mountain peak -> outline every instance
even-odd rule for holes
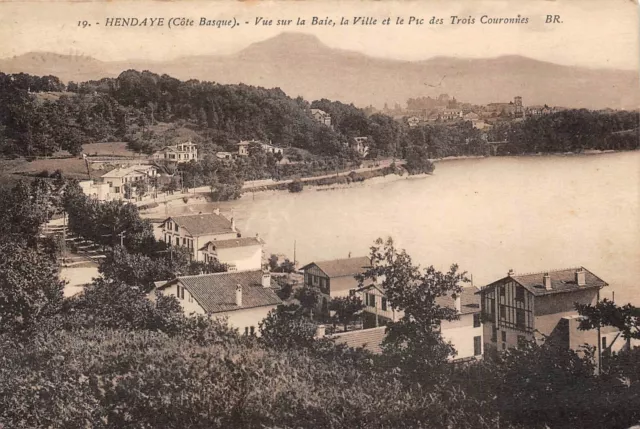
[[[239,53],[243,55],[249,54],[253,55],[258,54],[266,55],[264,54],[285,53],[291,55],[301,53],[301,54],[323,50],[330,50],[330,48],[323,43],[314,35],[304,33],[292,32],[283,32],[273,37],[259,42],[251,44]]]

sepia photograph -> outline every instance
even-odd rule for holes
[[[638,3],[626,0],[300,1],[123,1],[62,1],[0,1],[0,223],[7,234],[0,242],[0,429],[228,429],[400,429],[640,429],[640,18]]]

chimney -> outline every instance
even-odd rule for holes
[[[326,328],[325,325],[321,325],[323,324],[319,325],[318,325],[316,329],[316,333],[315,337],[316,339],[320,339],[325,337]]]
[[[586,284],[585,270],[581,267],[576,271],[575,276],[575,280],[577,285],[580,286],[585,286]]]
[[[267,288],[271,287],[271,276],[270,272],[266,271],[263,271],[262,274],[262,284],[263,288]]]
[[[236,292],[235,290],[236,296],[236,305],[239,307],[243,306],[242,305],[242,287],[239,283],[236,287]]]
[[[551,280],[549,273],[548,272],[544,274],[543,279],[543,284],[546,290],[550,290],[552,289]]]
[[[509,269],[508,274],[509,278],[510,277],[514,275],[514,271],[513,269]]]
[[[462,313],[461,312],[461,298],[460,294],[454,294],[455,304],[455,309],[458,314]]]

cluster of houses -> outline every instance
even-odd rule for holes
[[[552,107],[545,105],[538,105],[524,106],[520,96],[516,96],[513,101],[490,103],[484,106],[462,105],[466,107],[456,107],[462,104],[456,102],[454,97],[452,103],[435,105],[428,108],[410,109],[399,116],[411,127],[416,127],[423,123],[434,122],[444,122],[467,121],[471,122],[474,128],[482,130],[490,128],[492,123],[497,119],[521,120],[525,118],[553,114],[563,109],[559,107]],[[448,95],[442,93],[437,101],[449,101]]]
[[[525,341],[553,341],[576,350],[585,344],[600,347],[603,352],[617,352],[627,345],[614,328],[603,328],[599,331],[582,331],[578,329],[580,318],[575,309],[575,303],[594,304],[600,299],[600,291],[609,284],[584,267],[527,274],[517,274],[510,270],[506,276],[481,288],[465,287],[460,294],[437,298],[438,305],[455,309],[459,316],[458,320],[442,322],[439,328],[445,340],[451,342],[457,352],[455,360],[479,359],[490,349],[499,351],[521,346]],[[265,267],[264,241],[257,237],[244,237],[233,222],[216,211],[214,213],[169,217],[158,226],[160,237],[169,245],[187,247],[195,260],[207,262],[215,260],[228,265],[228,272],[179,277],[170,281],[156,282],[156,288],[149,294],[152,300],[156,292],[176,296],[187,314],[197,314],[226,319],[229,325],[248,335],[259,335],[259,325],[269,312],[283,303],[276,293],[279,286]],[[374,282],[363,287],[355,278],[370,268],[371,262],[367,257],[350,257],[342,259],[309,262],[298,270],[303,277],[302,285],[316,288],[321,295],[316,308],[318,314],[329,316],[329,305],[332,299],[354,295],[360,297],[364,305],[361,316],[362,324],[355,330],[327,335],[325,325],[318,325],[317,337],[329,336],[352,347],[363,347],[373,352],[380,352],[386,325],[403,317],[403,311],[390,303],[382,286]]]

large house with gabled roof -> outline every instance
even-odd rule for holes
[[[516,274],[510,270],[507,276],[489,284],[477,292],[481,299],[482,313],[484,324],[485,347],[501,350],[517,346],[525,341],[536,341],[553,340],[570,348],[575,349],[584,344],[607,346],[607,342],[615,337],[615,330],[607,328],[601,330],[599,340],[596,331],[578,331],[579,317],[574,304],[597,304],[601,289],[608,286],[606,282],[584,267],[557,270],[525,274]]]
[[[358,287],[358,282],[354,276],[362,274],[371,266],[371,260],[367,257],[350,257],[348,258],[313,262],[306,265],[301,268],[304,273],[304,285],[317,288],[320,290],[322,297],[319,304],[321,312],[325,314],[328,312],[328,303],[332,298],[348,296],[351,290]]]
[[[229,326],[237,329],[242,333],[259,335],[259,323],[282,302],[274,290],[270,273],[259,270],[237,272],[228,272],[178,277],[169,281],[155,282],[155,288],[149,294],[149,299],[155,299],[156,293],[175,296],[187,315],[201,315],[226,320]]]
[[[214,213],[177,216],[173,216],[166,219],[158,226],[162,229],[161,239],[171,246],[181,246],[189,249],[193,259],[197,261],[204,261],[204,254],[200,250],[210,242],[238,239],[241,235],[236,228],[233,219],[230,220],[219,214],[219,211]]]

